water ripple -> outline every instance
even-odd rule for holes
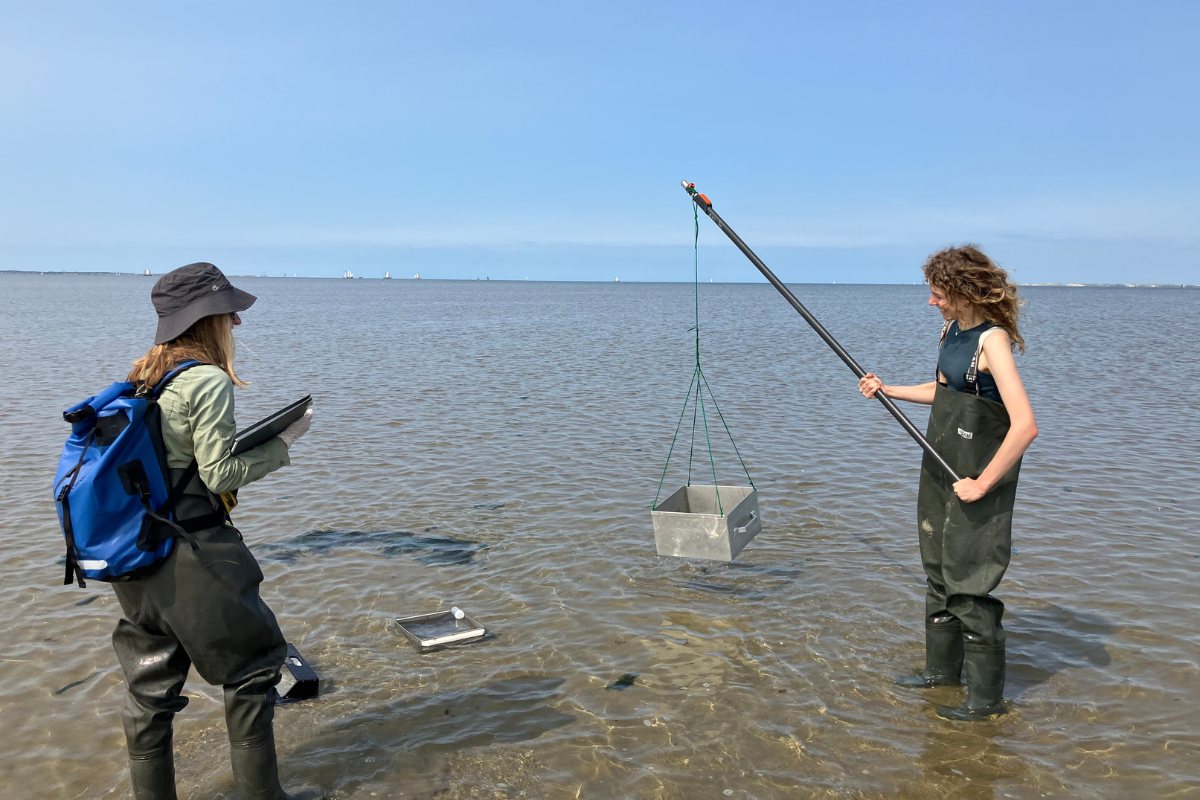
[[[1013,564],[996,594],[1007,604],[1011,716],[971,727],[937,720],[933,707],[958,700],[958,689],[907,690],[891,681],[921,664],[923,574],[916,548],[915,502],[920,453],[882,409],[856,395],[854,378],[768,285],[702,286],[704,368],[759,489],[764,530],[732,565],[656,557],[648,515],[694,358],[691,285],[241,279],[258,300],[238,334],[261,357],[240,362],[239,420],[250,421],[305,393],[315,396],[314,428],[293,450],[294,465],[244,489],[234,517],[268,576],[262,591],[288,637],[323,676],[323,696],[278,710],[277,733],[283,774],[327,786],[340,798],[448,797],[893,797],[1186,796],[1200,791],[1199,689],[1200,458],[1185,434],[1200,429],[1200,404],[1184,388],[1200,380],[1200,363],[1181,342],[1200,326],[1196,291],[1029,288],[1025,331],[1031,350],[1018,361],[1042,431],[1024,463],[1015,518]],[[9,491],[3,520],[0,714],[3,797],[128,797],[119,715],[124,689],[108,638],[121,612],[107,586],[60,587],[62,543],[48,489],[65,429],[58,412],[123,374],[154,332],[148,281],[136,277],[0,276],[0,465]],[[800,296],[862,364],[896,383],[928,380],[939,326],[919,286],[797,286]],[[175,736],[181,796],[232,796],[220,689],[193,678]],[[459,605],[497,634],[487,644],[422,655],[395,629],[395,618]],[[727,440],[712,439],[720,481],[745,480]],[[686,444],[668,469],[664,492],[686,481]]]

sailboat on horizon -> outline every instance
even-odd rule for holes
[[[348,269],[344,275],[342,277],[346,279],[351,279],[355,277],[352,272]]]

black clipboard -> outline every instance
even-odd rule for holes
[[[311,394],[235,434],[231,447],[231,455],[239,455],[263,444],[276,437],[286,428],[301,418],[312,403]]]

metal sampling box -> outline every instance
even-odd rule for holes
[[[761,529],[757,495],[754,487],[697,485],[689,485],[681,488],[651,510],[658,555],[728,561],[733,560]]]
[[[285,702],[312,698],[319,694],[320,679],[317,674],[301,655],[293,644],[287,643],[287,655],[281,670],[281,677],[277,689],[281,702]]]

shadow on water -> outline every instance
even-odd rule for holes
[[[744,600],[766,600],[797,579],[802,573],[802,569],[766,566],[735,562],[713,562],[700,566],[690,563],[681,566],[676,572],[676,576],[684,579],[679,585],[684,589],[714,595],[721,595]]]
[[[391,557],[401,555],[411,555],[421,563],[432,566],[459,565],[471,562],[476,555],[488,548],[487,544],[445,535],[420,534],[406,531],[363,531],[317,530],[305,533],[288,540],[257,545],[253,548],[256,558],[265,562],[292,563],[302,557],[325,554],[332,551],[350,548]]]
[[[761,591],[750,590],[721,583],[711,580],[688,580],[682,584],[682,588],[714,595],[722,595],[747,600],[765,600],[769,595]]]
[[[1119,632],[1120,628],[1097,614],[1077,611],[1049,603],[1042,603],[1035,607],[1022,608],[1019,614],[1006,614],[1005,622],[1008,644],[1008,696],[1016,697],[1046,681],[1055,674],[1067,668],[1086,668],[1107,667],[1112,661],[1104,641]]]
[[[435,773],[438,757],[466,749],[533,740],[547,732],[570,724],[575,718],[550,706],[560,700],[563,679],[528,674],[495,681],[485,686],[438,693],[389,702],[331,725],[288,757],[290,764],[299,766],[307,779],[332,789],[330,778],[336,774],[337,789],[353,793],[362,782],[387,779],[399,773]]]
[[[765,566],[756,564],[734,561],[724,565],[725,570],[731,573],[740,573],[779,579],[787,581],[792,581],[799,577],[803,571],[799,568],[792,568],[773,566]]]
[[[918,574],[906,564],[898,561],[889,550],[877,542],[869,539],[857,530],[851,529],[850,533],[855,539],[878,555],[884,561],[899,570],[902,574],[918,583],[923,589],[926,585],[927,577],[924,572]]]

